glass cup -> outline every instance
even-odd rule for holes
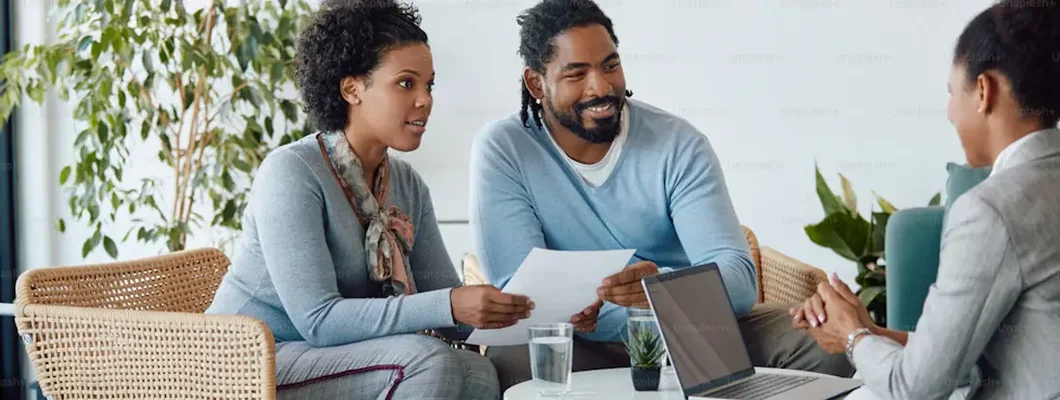
[[[530,360],[533,382],[540,396],[561,396],[569,392],[571,384],[573,348],[573,338],[574,326],[569,323],[548,323],[529,326],[529,346]]]

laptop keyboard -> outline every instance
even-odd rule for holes
[[[818,378],[805,376],[791,375],[767,374],[755,374],[749,379],[715,392],[710,392],[703,394],[712,398],[735,399],[765,399],[792,389],[816,380]]]

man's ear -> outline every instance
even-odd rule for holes
[[[543,76],[538,72],[527,66],[523,69],[523,84],[535,99],[540,100],[544,97],[543,86]]]
[[[355,77],[350,76],[343,78],[340,82],[340,92],[345,101],[350,104],[360,104],[361,101],[359,97],[360,81]]]

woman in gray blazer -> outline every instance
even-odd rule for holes
[[[1060,381],[1057,377],[1060,322],[1060,130],[1056,129],[1060,113],[1060,5],[1055,1],[1017,1],[1000,1],[974,18],[957,40],[949,86],[948,118],[955,126],[969,164],[974,167],[992,166],[990,177],[955,200],[945,219],[937,280],[931,287],[915,333],[894,331],[875,326],[853,292],[833,275],[831,284],[821,284],[817,294],[792,310],[795,326],[808,329],[827,350],[847,353],[871,393],[886,399],[940,399],[949,397],[959,385],[974,398],[1060,399]]]

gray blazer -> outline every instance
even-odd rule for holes
[[[886,338],[874,336],[865,337],[854,349],[853,359],[868,389],[883,399],[945,399],[959,385],[970,382],[972,399],[1060,399],[1060,130],[1052,129],[1033,136],[1016,148],[991,176],[959,198],[949,211],[944,225],[937,282],[931,286],[915,335],[911,334],[905,348]]]

